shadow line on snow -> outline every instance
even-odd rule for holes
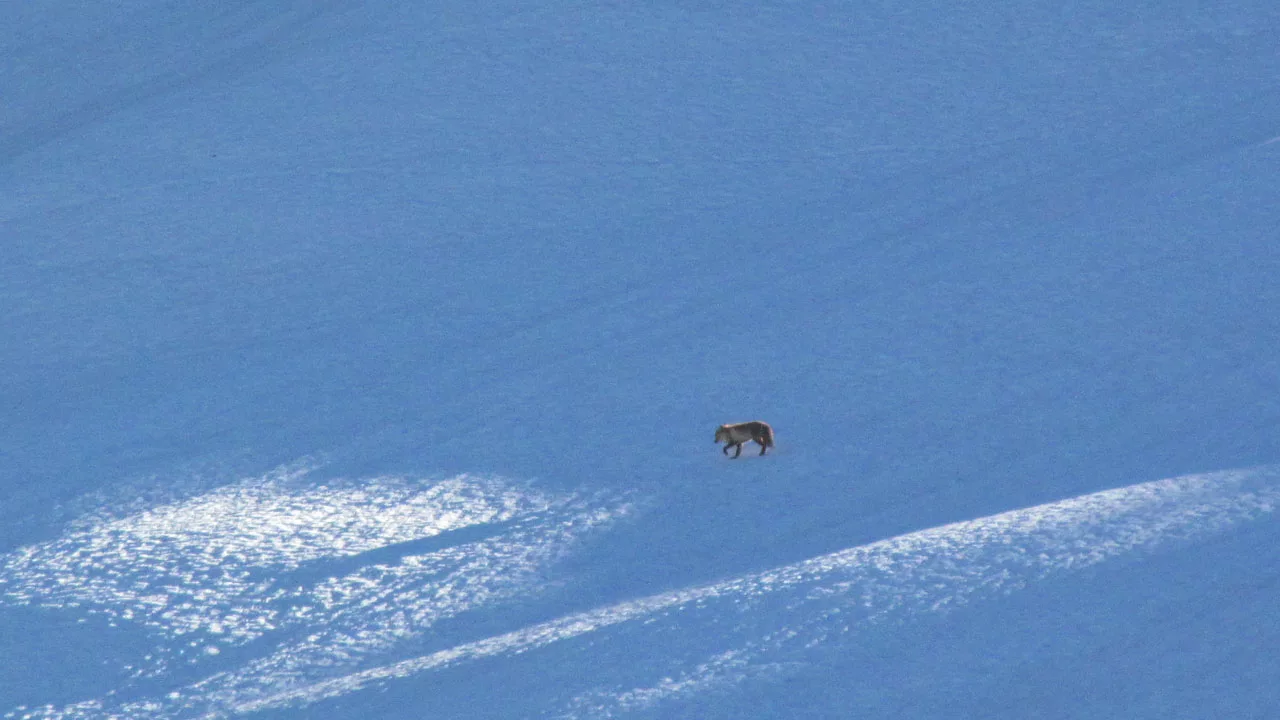
[[[362,568],[374,565],[396,565],[409,557],[425,555],[461,546],[485,541],[503,534],[523,523],[527,518],[475,524],[442,532],[431,536],[390,544],[351,555],[322,558],[304,563],[292,571],[280,573],[278,583],[282,586],[306,586],[353,574]]]

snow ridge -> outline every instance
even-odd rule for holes
[[[998,594],[1009,594],[1052,575],[1076,572],[1105,561],[1198,540],[1273,512],[1280,497],[1280,469],[1259,468],[1194,475],[1143,483],[903,535],[762,572],[595,609],[408,660],[336,678],[236,706],[238,712],[309,703],[346,694],[392,680],[500,655],[512,656],[626,623],[645,623],[652,634],[675,628],[680,639],[701,638],[699,647],[682,655],[704,655],[678,676],[657,678],[650,686],[604,688],[576,697],[564,717],[607,717],[777,670],[804,659],[808,650],[879,623],[902,622],[917,614],[940,612]]]

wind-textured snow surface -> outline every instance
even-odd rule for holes
[[[818,4],[389,3],[42,1],[0,6],[0,331],[0,391],[9,410],[0,435],[0,718],[211,717],[1185,718],[1278,716],[1280,420],[1280,93],[1280,9],[1268,2],[1215,3]],[[759,418],[775,426],[779,446],[767,456],[726,459],[710,441],[717,424]]]

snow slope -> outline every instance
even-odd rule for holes
[[[247,714],[296,717],[608,717],[1274,717],[1275,519],[1278,214],[1280,10],[1258,1],[1204,7],[1027,0],[1004,6],[786,3],[625,6],[585,3],[394,4],[44,0],[0,9],[0,221],[9,261],[0,265],[0,388],[12,412],[0,430],[0,654],[0,712],[6,717]],[[709,441],[715,424],[758,417],[779,431],[776,453],[727,461]]]

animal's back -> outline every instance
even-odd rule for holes
[[[717,429],[717,441],[724,439],[736,442],[759,439],[766,441],[767,446],[772,446],[774,434],[770,425],[763,421],[747,421],[736,423],[726,424]]]

